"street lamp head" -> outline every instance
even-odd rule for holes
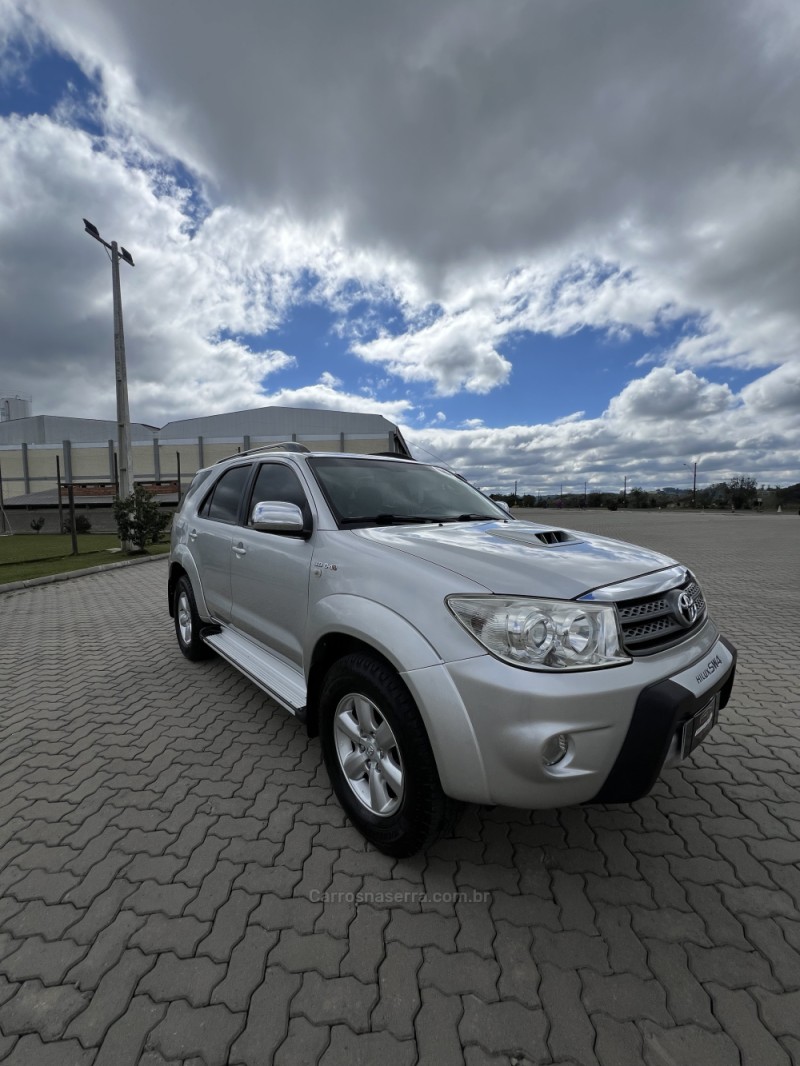
[[[101,240],[100,236],[99,231],[95,225],[85,218],[84,217],[85,232],[97,240]]]
[[[130,265],[133,266],[135,265],[131,255],[123,246],[120,246],[119,251],[121,258]]]

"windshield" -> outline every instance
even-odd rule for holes
[[[411,461],[402,462],[343,457],[315,457],[308,460],[339,525],[411,523],[486,520],[509,520],[508,514],[458,476],[443,470]]]

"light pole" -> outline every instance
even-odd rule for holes
[[[112,275],[117,421],[118,460],[118,495],[122,498],[129,496],[132,490],[133,471],[130,435],[130,421],[123,323],[120,286],[119,263],[120,258],[133,267],[134,263],[131,254],[115,241],[107,242],[101,237],[97,227],[84,218],[85,232],[103,245],[110,254]],[[123,542],[123,548],[128,549],[130,544]]]
[[[696,461],[691,465],[685,462],[682,464],[689,469],[693,469],[693,477],[692,500],[692,508],[696,509],[696,493],[697,471],[698,462]]]

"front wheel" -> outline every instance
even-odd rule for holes
[[[446,797],[442,791],[433,754],[422,720],[407,689],[393,668],[365,653],[351,653],[335,664],[327,674],[320,698],[321,743],[327,770],[340,803],[361,834],[383,852],[399,858],[410,855],[430,844],[454,819],[460,805]]]
[[[178,579],[174,594],[174,618],[177,640],[181,651],[187,659],[195,661],[209,657],[211,650],[202,640],[200,634],[201,622],[197,610],[191,583],[185,574]]]

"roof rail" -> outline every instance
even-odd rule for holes
[[[263,445],[242,451],[226,456],[221,459],[217,460],[217,464],[232,459],[264,452],[277,451],[299,452],[308,453],[310,450],[306,446],[294,441]]]

